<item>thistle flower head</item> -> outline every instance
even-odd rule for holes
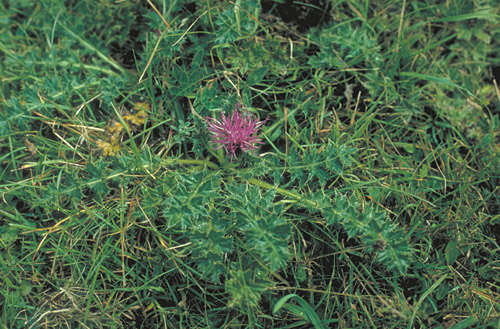
[[[208,123],[208,129],[211,135],[212,143],[219,144],[215,149],[224,148],[228,154],[229,153],[232,161],[235,156],[236,158],[236,152],[239,148],[244,152],[253,152],[258,148],[257,144],[263,144],[258,136],[258,133],[262,125],[266,121],[260,121],[251,114],[247,112],[241,113],[239,104],[238,104],[232,114],[227,116],[222,113],[219,120],[210,117],[206,118]]]

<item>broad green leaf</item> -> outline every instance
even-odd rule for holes
[[[263,66],[251,71],[247,78],[247,82],[250,86],[254,85],[258,83],[262,80],[266,73],[268,68],[265,66]]]
[[[456,240],[451,240],[447,245],[445,249],[445,255],[446,261],[448,265],[452,265],[456,260],[458,257],[460,253],[457,242]]]

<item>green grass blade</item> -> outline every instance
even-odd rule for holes
[[[417,314],[418,310],[425,299],[433,292],[437,289],[442,282],[448,278],[448,277],[449,276],[445,275],[440,278],[426,291],[424,293],[417,302],[415,306],[407,328],[409,329],[413,328],[413,324]]]
[[[435,82],[447,85],[450,87],[457,88],[466,92],[469,96],[473,96],[473,94],[468,90],[460,86],[449,79],[444,77],[439,77],[423,74],[412,72],[400,72],[400,75],[404,77],[408,77],[415,78],[423,80]]]
[[[324,328],[319,318],[312,307],[301,297],[295,294],[290,294],[283,297],[277,302],[273,308],[273,314],[277,313],[281,308],[287,308],[287,303],[290,299],[295,298],[300,305],[303,315],[302,315],[305,320],[311,322],[316,329],[322,329]],[[291,309],[298,310],[297,308],[293,308]]]

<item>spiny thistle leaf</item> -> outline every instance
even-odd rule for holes
[[[261,295],[264,291],[272,286],[272,282],[258,264],[247,257],[243,257],[238,263],[234,263],[230,271],[230,279],[226,281],[226,290],[231,296],[231,300],[228,305],[230,307],[238,306],[242,308],[249,307],[254,307],[258,305]]]
[[[351,238],[359,238],[366,247],[367,252],[377,252],[377,261],[383,264],[390,270],[404,274],[411,262],[411,249],[402,229],[393,224],[383,211],[379,211],[373,206],[369,204],[365,205],[363,212],[358,211],[359,205],[354,197],[348,198],[340,193],[336,193],[334,204],[329,207],[326,206],[327,195],[322,198],[326,199],[318,201],[319,207],[326,219],[328,224],[340,224]],[[314,195],[316,199],[322,199],[321,195],[317,193]]]
[[[284,218],[282,213],[283,207],[273,203],[276,191],[270,190],[263,194],[258,187],[241,185],[227,187],[231,194],[230,205],[233,217],[238,226],[244,234],[249,248],[263,261],[269,266],[273,272],[285,266],[290,256],[288,249],[288,243],[291,237],[291,230],[290,226]]]

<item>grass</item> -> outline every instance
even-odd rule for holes
[[[498,54],[500,36],[499,9],[495,1],[449,1],[437,4],[431,1],[307,1],[218,2],[146,1],[99,2],[10,1],[0,4],[0,150],[0,290],[0,328],[500,328],[500,191]],[[211,142],[205,118],[231,112],[238,102],[265,124],[260,132],[263,143],[256,154],[241,153],[233,160]]]

